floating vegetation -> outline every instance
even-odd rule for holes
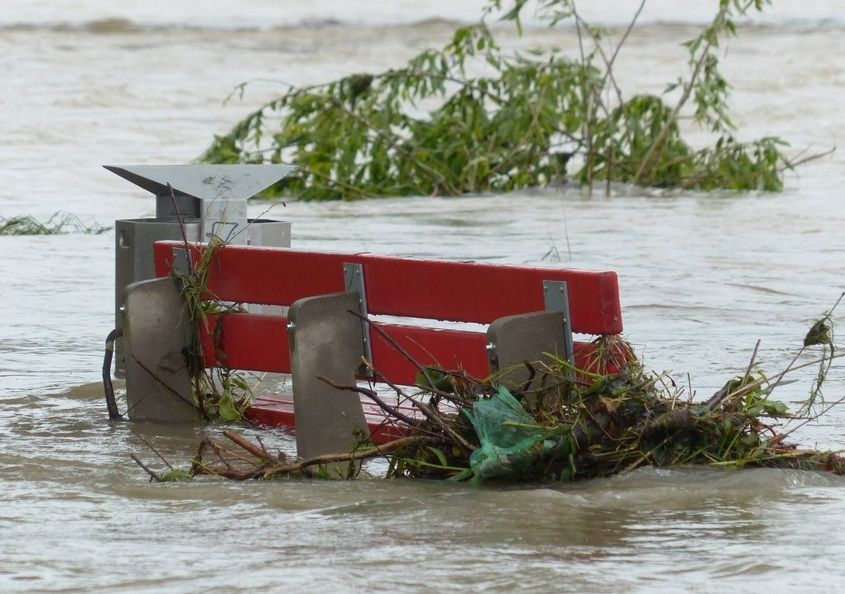
[[[833,359],[840,356],[830,341],[822,341],[823,354],[815,360],[798,364],[798,356],[781,372],[769,377],[758,367],[756,347],[744,373],[730,380],[706,402],[694,401],[666,375],[647,371],[619,337],[605,337],[593,344],[600,357],[590,362],[590,370],[577,369],[565,360],[552,357],[542,362],[526,362],[530,379],[514,387],[507,379],[517,368],[481,380],[460,372],[419,367],[422,379],[412,395],[393,385],[399,403],[412,403],[418,414],[408,416],[371,389],[358,386],[335,386],[371,398],[385,411],[398,439],[377,446],[363,439],[355,451],[330,454],[306,460],[291,460],[231,430],[224,431],[228,444],[204,439],[190,470],[190,475],[211,475],[240,480],[325,476],[328,465],[346,464],[348,478],[359,473],[361,460],[385,457],[389,463],[385,476],[493,483],[564,481],[611,476],[645,466],[711,465],[721,467],[764,467],[827,471],[845,475],[845,458],[836,453],[802,449],[786,440],[792,432],[845,401],[824,402],[820,391]],[[822,408],[814,413],[807,404],[794,413],[771,396],[787,374],[816,365],[821,369],[812,390],[814,404]],[[826,336],[832,339],[832,307],[812,327],[827,326]],[[607,372],[624,361],[628,362],[617,371]]]
[[[358,73],[323,84],[294,87],[238,122],[228,134],[217,137],[201,159],[213,163],[293,163],[300,170],[274,187],[275,193],[307,199],[349,199],[384,196],[417,195],[453,196],[471,192],[507,191],[572,181],[590,188],[602,182],[609,194],[611,181],[659,187],[780,191],[783,184],[783,172],[793,166],[783,154],[784,141],[771,135],[749,142],[738,142],[726,105],[731,86],[719,72],[720,43],[736,34],[736,19],[764,8],[766,0],[721,0],[714,18],[697,36],[684,43],[688,52],[687,73],[655,93],[626,96],[615,81],[614,64],[645,3],[616,44],[608,42],[605,31],[584,21],[570,0],[539,2],[539,16],[553,25],[568,24],[578,36],[579,55],[571,56],[550,48],[509,55],[502,50],[485,22],[459,28],[444,49],[423,51],[402,67],[378,73]],[[686,118],[713,134],[711,145],[696,150],[683,139],[678,121]],[[487,12],[504,11],[504,18],[519,23],[526,0],[489,0]]]
[[[79,233],[99,235],[111,229],[111,227],[102,226],[96,223],[86,224],[76,215],[69,213],[56,212],[43,222],[31,216],[0,217],[0,236],[7,235],[55,235],[71,233]]]
[[[171,272],[179,286],[192,331],[188,358],[194,403],[204,419],[213,422],[237,422],[242,420],[244,411],[253,403],[252,390],[243,374],[236,371],[217,367],[209,368],[202,365],[201,328],[219,342],[222,319],[229,312],[241,310],[241,304],[219,302],[208,292],[208,282],[212,263],[218,251],[226,242],[216,235],[212,235],[201,254],[200,258],[187,274],[180,273],[175,267]],[[183,222],[179,220],[186,254],[194,254],[187,239]],[[172,187],[167,185],[175,205],[176,198]]]

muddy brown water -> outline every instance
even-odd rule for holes
[[[173,463],[186,464],[204,434],[218,435],[220,428],[108,423],[98,378],[104,337],[112,327],[114,234],[0,238],[0,592],[244,592],[309,591],[757,592],[838,591],[845,573],[845,482],[824,474],[764,470],[644,469],[614,479],[498,490],[409,481],[238,483],[204,480],[186,484],[152,485],[128,457],[133,452],[156,464],[145,439]],[[705,398],[746,365],[758,338],[765,368],[773,372],[789,362],[814,316],[833,304],[845,285],[845,158],[837,153],[788,175],[786,191],[778,195],[671,193],[614,188],[612,197],[552,189],[508,195],[275,206],[269,214],[292,221],[296,246],[407,255],[617,270],[619,274],[626,334],[651,368],[672,370],[675,380]],[[211,137],[279,89],[273,82],[256,82],[243,100],[220,104],[235,84],[255,78],[304,82],[396,64],[419,49],[446,40],[452,25],[442,19],[468,18],[477,2],[432,3],[424,12],[404,1],[386,13],[373,3],[322,2],[284,14],[263,0],[249,0],[241,12],[180,6],[169,16],[163,3],[109,5],[101,1],[32,3],[9,1],[0,12],[0,69],[5,73],[0,118],[0,216],[47,215],[60,209],[100,223],[152,213],[152,199],[99,168],[100,164],[177,163],[196,158]],[[736,87],[732,103],[742,138],[775,133],[812,152],[842,143],[842,97],[845,90],[845,29],[834,1],[799,10],[790,4],[730,44],[724,70]],[[681,42],[702,17],[662,1],[633,36],[619,71],[623,88],[660,90],[681,68]],[[807,445],[845,450],[845,413],[838,409],[795,435]],[[521,41],[505,32],[506,43],[573,46],[573,34],[531,29]],[[779,392],[789,403],[805,398],[813,373],[810,369]],[[830,400],[845,396],[842,374],[833,374],[825,393]],[[282,449],[293,449],[291,437],[281,432],[267,437]],[[610,22],[618,16],[606,1],[595,10]]]

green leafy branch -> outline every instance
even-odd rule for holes
[[[457,29],[445,48],[421,52],[402,67],[378,73],[358,73],[319,85],[293,87],[238,122],[229,133],[216,138],[201,160],[218,163],[294,163],[300,170],[274,188],[275,193],[307,199],[349,199],[383,196],[426,195],[453,196],[465,193],[502,192],[575,180],[591,189],[597,181],[612,182],[695,189],[781,190],[783,171],[792,166],[782,153],[785,142],[770,136],[746,144],[736,140],[727,105],[730,86],[718,70],[721,40],[736,34],[736,19],[768,4],[767,0],[721,0],[716,15],[697,37],[687,42],[689,74],[666,88],[681,92],[673,106],[657,95],[647,94],[626,98],[614,76],[614,64],[644,5],[643,1],[618,43],[608,47],[602,30],[583,20],[573,0],[543,0],[537,11],[553,26],[570,20],[578,33],[579,53],[574,59],[553,48],[505,55],[484,21]],[[695,150],[683,140],[678,121],[691,101],[693,121],[718,135],[712,146]],[[520,26],[525,0],[489,0],[487,16],[497,12]]]

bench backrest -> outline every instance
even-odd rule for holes
[[[421,260],[356,253],[339,253],[283,248],[223,246],[215,253],[208,280],[209,298],[230,302],[288,306],[300,299],[345,291],[344,264],[359,264],[363,273],[366,305],[368,314],[487,324],[505,316],[545,310],[544,281],[563,281],[567,283],[572,331],[579,333],[604,335],[621,334],[622,324],[617,275],[613,272],[595,272],[546,267],[530,267],[467,262]],[[223,315],[215,332],[201,332],[206,366],[288,373],[291,367],[287,333],[287,320],[283,316],[239,313]],[[411,325],[382,323],[378,326],[421,364],[463,369],[481,378],[489,373],[485,333]],[[370,332],[372,363],[390,382],[413,385],[418,369],[377,332]],[[163,241],[154,245],[156,275],[167,276],[173,266],[174,254],[185,250],[181,242]],[[204,245],[192,245],[192,261],[197,262]],[[212,317],[210,328],[214,329],[219,319]]]

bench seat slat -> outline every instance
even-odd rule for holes
[[[622,333],[622,321],[617,277],[614,272],[595,272],[546,267],[527,267],[468,262],[419,260],[363,254],[352,254],[229,245],[219,249],[211,268],[208,286],[211,293],[219,300],[277,305],[289,305],[300,298],[344,291],[342,267],[345,262],[363,264],[369,314],[376,314],[489,324],[500,317],[545,309],[542,280],[568,281],[573,332],[605,335]],[[157,276],[168,275],[173,259],[172,250],[183,246],[179,242],[157,242],[154,246]]]
[[[289,398],[277,396],[258,397],[254,405],[246,411],[246,418],[254,424],[270,427],[284,427],[295,431],[295,418],[293,401]],[[377,444],[382,444],[409,434],[409,427],[393,422],[386,418],[385,413],[376,407],[370,400],[362,398],[362,405],[372,440]],[[414,409],[406,405],[398,407],[411,416],[418,416]]]

